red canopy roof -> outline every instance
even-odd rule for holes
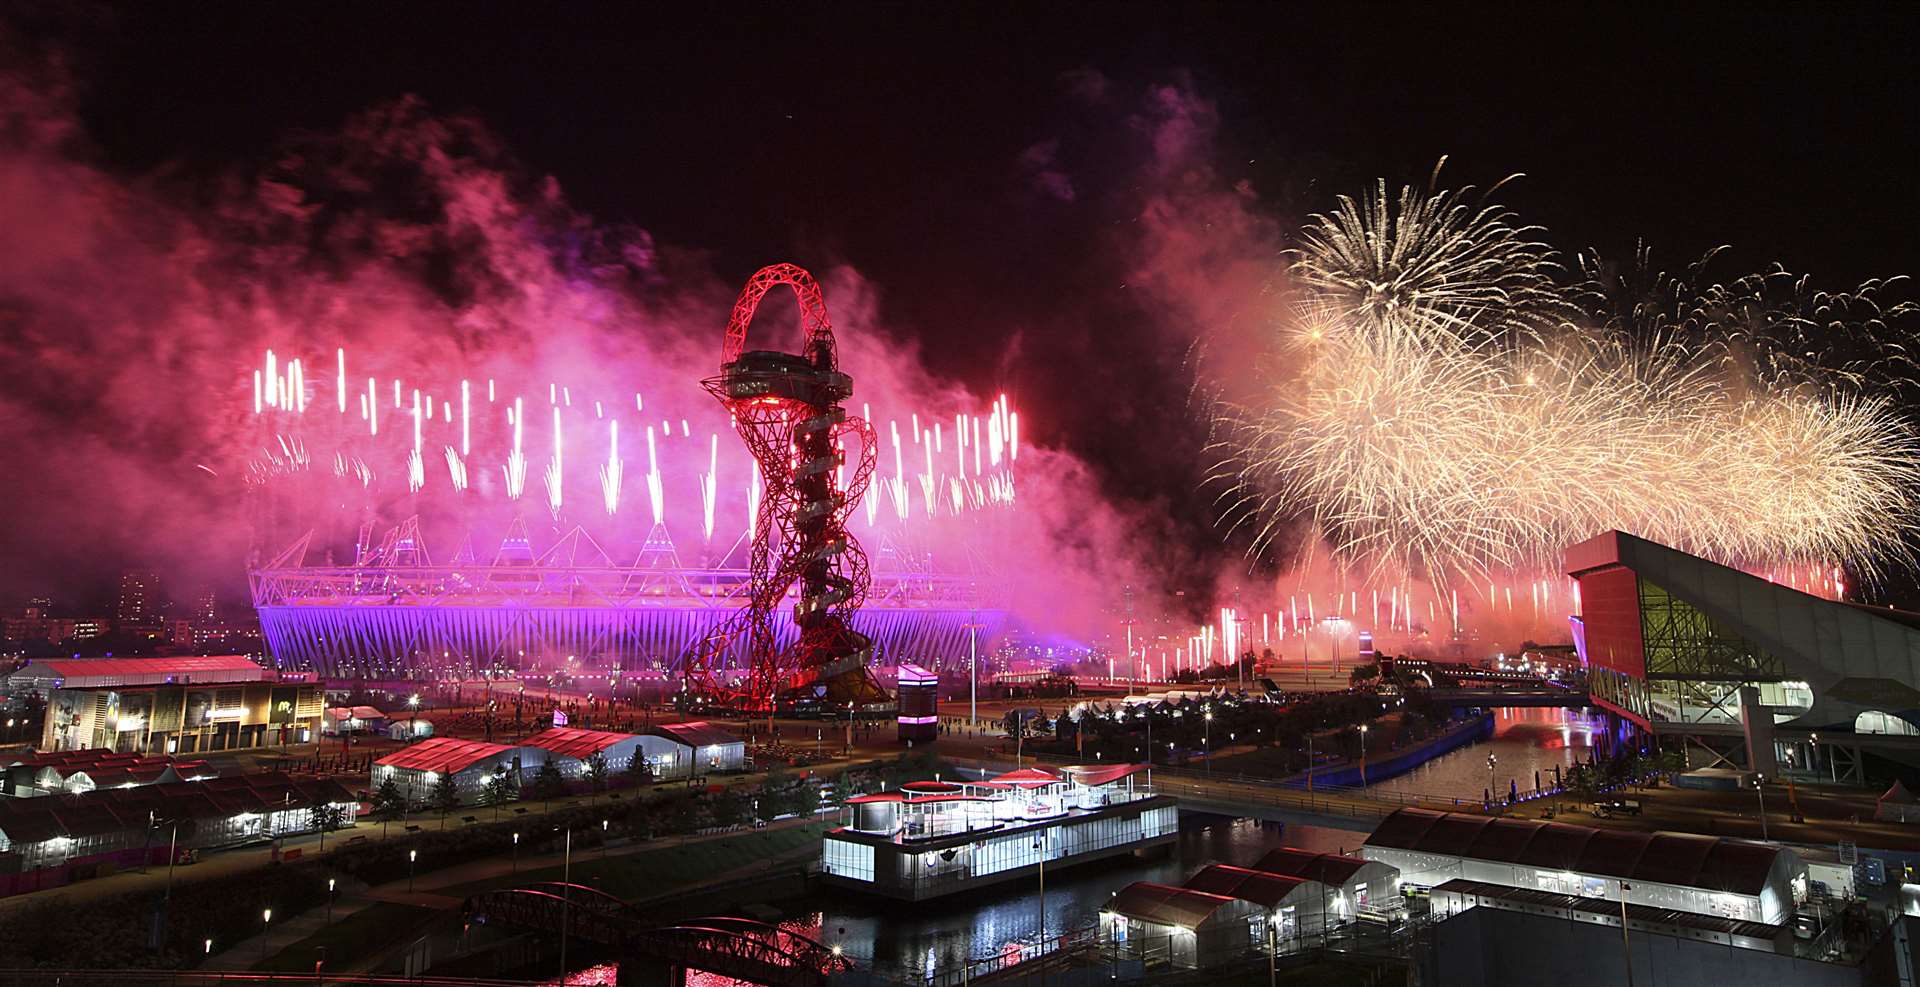
[[[567,727],[556,727],[531,735],[522,741],[522,745],[536,747],[563,757],[583,760],[596,753],[604,751],[625,740],[632,739],[633,735]]]
[[[243,655],[187,656],[151,658],[44,659],[33,662],[63,679],[69,688],[157,684],[171,681],[208,683],[258,681],[276,677],[275,673]]]
[[[1144,765],[1136,764],[1114,764],[1097,766],[1073,766],[1066,769],[1068,777],[1077,784],[1089,787],[1095,787],[1112,783],[1144,770]]]
[[[1148,882],[1136,882],[1121,890],[1107,906],[1107,910],[1132,918],[1160,924],[1196,929],[1221,906],[1231,903],[1234,899],[1226,896]]]
[[[1237,898],[1255,903],[1269,910],[1280,907],[1294,890],[1309,883],[1306,879],[1220,864],[1215,864],[1202,869],[1185,882],[1184,887],[1197,891]]]
[[[1253,865],[1254,870],[1272,874],[1317,881],[1334,886],[1344,886],[1368,861],[1335,854],[1314,852],[1293,848],[1279,848],[1269,852]]]
[[[664,736],[691,747],[723,746],[740,743],[739,739],[723,731],[706,721],[695,721],[683,723],[661,724],[654,727],[652,732],[656,735]]]
[[[456,773],[483,760],[509,752],[514,748],[505,745],[443,737],[437,737],[409,746],[379,759],[376,764],[390,767],[450,773]]]
[[[1024,788],[1035,788],[1064,783],[1063,779],[1046,770],[1035,768],[1025,768],[999,775],[992,779],[993,784]]]

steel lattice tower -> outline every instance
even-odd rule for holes
[[[852,394],[852,379],[837,368],[834,340],[821,289],[806,270],[788,263],[765,267],[750,278],[734,306],[725,336],[721,374],[701,382],[727,409],[762,474],[766,490],[756,518],[750,556],[749,604],[696,646],[685,666],[695,688],[734,708],[767,710],[788,694],[803,693],[829,702],[866,704],[888,699],[866,668],[874,652],[871,640],[851,628],[850,618],[863,604],[870,580],[867,557],[846,529],[846,521],[870,483],[875,466],[875,443],[870,425],[841,407]],[[748,329],[766,293],[780,284],[794,289],[805,339],[801,354],[746,349]],[[797,584],[799,594],[792,613],[799,633],[791,648],[779,648],[773,629],[773,611]],[[751,668],[745,680],[731,683],[716,674],[736,647],[743,647]],[[849,435],[860,450],[849,476],[846,464]]]

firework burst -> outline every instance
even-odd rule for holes
[[[1756,567],[1847,564],[1869,578],[1898,557],[1920,495],[1920,442],[1894,396],[1916,376],[1896,321],[1913,315],[1913,306],[1881,301],[1889,285],[1875,281],[1852,293],[1821,293],[1779,270],[1703,287],[1699,265],[1685,277],[1647,274],[1645,264],[1621,277],[1583,258],[1580,281],[1562,287],[1553,252],[1497,205],[1470,206],[1462,192],[1388,195],[1383,183],[1372,196],[1312,221],[1294,265],[1303,293],[1277,330],[1269,389],[1246,405],[1224,407],[1218,420],[1227,526],[1251,529],[1256,550],[1276,549],[1285,538],[1331,545],[1341,562],[1379,584],[1412,577],[1440,586],[1506,572],[1552,570],[1563,546],[1613,527],[1731,563]]]

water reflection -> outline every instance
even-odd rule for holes
[[[1553,782],[1556,765],[1563,771],[1575,762],[1586,760],[1606,726],[1605,717],[1580,711],[1555,708],[1496,709],[1492,739],[1453,751],[1398,777],[1374,783],[1369,788],[1479,803],[1489,786],[1488,753],[1494,754],[1497,761],[1492,773],[1493,787],[1502,797],[1514,788],[1524,792]]]
[[[780,906],[784,918],[818,922],[822,942],[841,945],[860,967],[883,975],[924,977],[967,960],[1036,948],[1042,939],[1040,921],[1041,896],[1037,878],[993,886],[977,892],[908,905],[846,893]],[[1157,859],[1116,858],[1046,875],[1046,935],[1054,936],[1095,923],[1102,907],[1119,889],[1139,879],[1177,885],[1207,863],[1251,864],[1268,850],[1284,845],[1331,852],[1354,849],[1364,838],[1363,833],[1255,821],[1183,812],[1180,835],[1171,854]]]

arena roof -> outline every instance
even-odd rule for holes
[[[1363,859],[1334,854],[1319,853],[1292,848],[1280,848],[1267,852],[1251,869],[1273,874],[1317,881],[1338,887],[1346,884],[1369,862]]]
[[[722,746],[739,743],[739,739],[713,726],[705,720],[684,723],[662,724],[653,728],[653,733],[675,740],[692,747]]]
[[[1130,918],[1195,930],[1217,910],[1236,899],[1227,896],[1148,882],[1135,882],[1119,891],[1105,909]]]
[[[1280,907],[1288,896],[1303,885],[1314,883],[1304,879],[1222,864],[1215,864],[1202,869],[1187,880],[1183,886],[1187,889],[1249,901],[1271,910]]]
[[[1669,832],[1641,833],[1598,829],[1554,822],[1487,817],[1404,807],[1386,818],[1364,843],[1369,846],[1502,862],[1517,865],[1751,895],[1763,891],[1780,850],[1760,843]]]
[[[11,681],[56,681],[59,688],[104,688],[177,683],[213,683],[263,681],[276,677],[275,673],[241,655],[140,658],[43,659],[34,661],[7,677]]]
[[[635,735],[566,727],[549,728],[527,737],[521,741],[522,745],[539,748],[559,756],[581,760],[608,749],[624,741],[634,739]]]
[[[435,737],[403,748],[376,761],[377,765],[404,769],[456,773],[484,760],[514,750],[510,746],[477,741],[443,737]]]

